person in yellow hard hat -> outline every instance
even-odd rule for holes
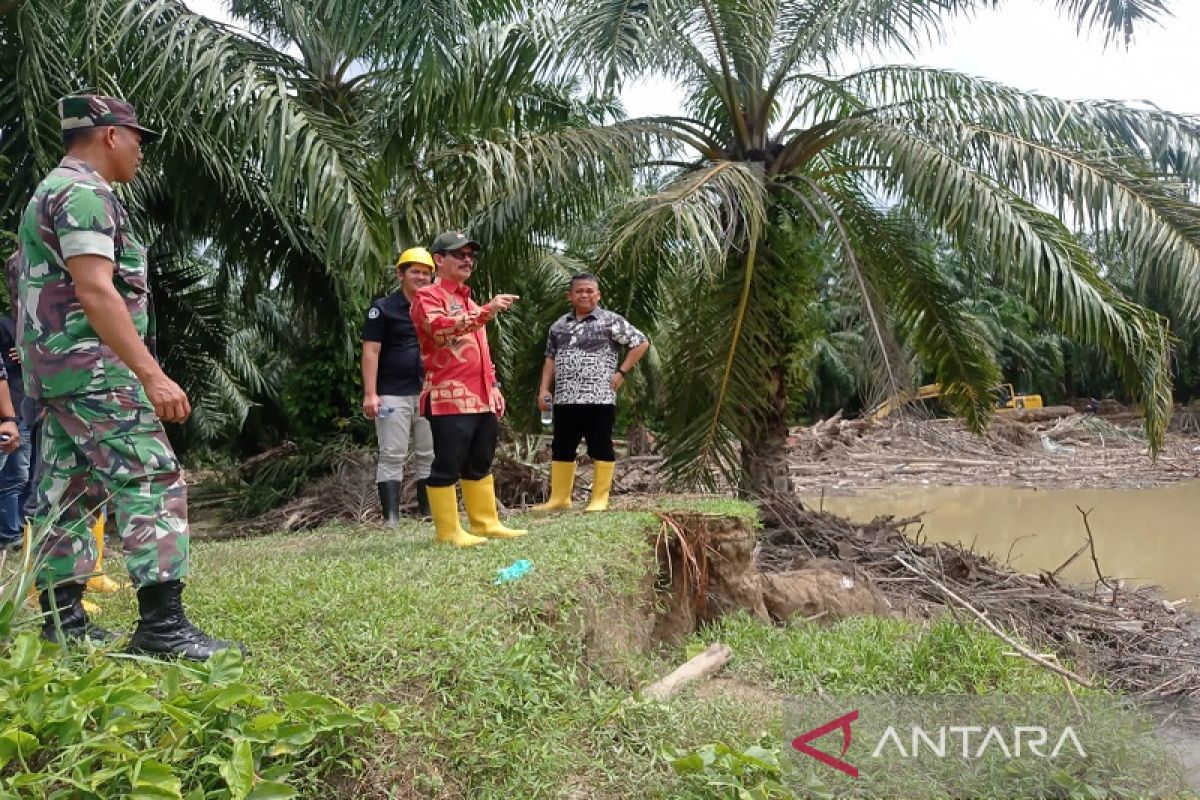
[[[415,452],[417,512],[423,517],[430,516],[426,484],[434,457],[433,440],[429,422],[419,413],[418,402],[424,378],[417,335],[410,313],[411,302],[417,290],[432,283],[434,263],[429,251],[422,247],[413,247],[400,254],[396,267],[400,289],[373,302],[368,311],[362,334],[363,349],[361,362],[364,393],[362,408],[367,418],[375,421],[379,450],[376,478],[384,520],[390,528],[398,523],[404,467],[410,446]]]

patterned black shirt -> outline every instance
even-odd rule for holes
[[[582,319],[577,319],[573,310],[558,319],[551,327],[548,335],[545,356],[554,360],[555,372],[554,404],[616,404],[616,394],[611,387],[611,379],[617,368],[620,346],[635,347],[646,341],[646,336],[620,315],[601,308],[597,308]]]

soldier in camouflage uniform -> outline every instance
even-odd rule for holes
[[[43,469],[38,487],[34,529],[50,528],[40,551],[45,560],[37,578],[46,619],[43,634],[57,639],[56,615],[67,638],[114,638],[89,623],[81,603],[84,584],[95,568],[97,550],[89,528],[100,506],[107,500],[122,538],[129,573],[138,591],[140,618],[129,645],[132,651],[204,660],[232,643],[213,639],[192,625],[184,613],[181,595],[188,570],[189,538],[185,482],[162,423],[185,421],[191,411],[185,392],[163,372],[143,341],[149,324],[146,250],[131,229],[129,217],[110,185],[133,180],[141,161],[141,145],[160,135],[139,125],[132,105],[115,98],[84,95],[63,97],[58,106],[67,156],[38,186],[20,221],[19,342],[28,391],[47,411],[41,437]]]

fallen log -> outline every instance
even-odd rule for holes
[[[998,412],[1004,419],[1021,422],[1037,422],[1053,420],[1079,413],[1071,406],[1048,406],[1043,408],[1031,409],[1005,409]]]
[[[702,653],[696,656],[668,675],[643,690],[641,694],[643,698],[658,701],[666,701],[688,684],[710,676],[721,670],[731,657],[732,651],[726,644],[714,643]]]
[[[998,467],[1002,462],[995,460],[980,460],[947,458],[935,456],[911,455],[897,455],[874,453],[859,453],[853,452],[846,455],[848,459],[858,462],[873,462],[883,464],[927,464],[954,467]]]

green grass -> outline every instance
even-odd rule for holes
[[[871,617],[851,618],[829,628],[811,626],[767,627],[746,616],[725,618],[696,637],[703,642],[721,641],[729,645],[738,656],[730,665],[730,673],[748,682],[768,686],[783,694],[829,693],[834,694],[996,694],[1029,693],[1058,694],[1064,691],[1062,679],[1014,654],[1006,644],[978,626],[943,617],[925,625],[900,620]]]
[[[656,500],[654,509],[664,512],[694,512],[739,518],[757,528],[760,524],[760,516],[757,507],[750,503],[727,497],[695,495],[697,496],[682,496],[664,497]]]
[[[720,740],[736,748],[786,745],[779,697],[818,690],[833,693],[1043,692],[1061,690],[1061,683],[1021,660],[1004,655],[1005,646],[979,630],[946,620],[930,625],[871,619],[848,621],[832,627],[772,627],[738,616],[697,635],[691,646],[718,639],[731,645],[735,656],[724,676],[667,704],[626,703],[632,692],[684,661],[686,650],[617,653],[616,664],[596,657],[596,634],[615,631],[643,599],[654,564],[651,542],[661,523],[651,512],[514,518],[533,532],[525,538],[462,551],[434,544],[430,526],[410,522],[393,531],[344,527],[240,541],[196,544],[186,601],[193,620],[216,635],[240,639],[251,648],[245,679],[278,696],[301,689],[325,693],[353,705],[379,701],[396,709],[400,731],[380,732],[358,743],[359,768],[340,779],[329,795],[501,798],[728,798],[728,790],[675,774],[669,756]],[[756,521],[754,508],[735,501],[702,498],[664,501],[663,509],[722,513]],[[123,627],[134,621],[133,595],[128,592],[101,599],[103,623]],[[533,561],[534,570],[517,582],[495,586],[495,571],[522,557]],[[108,571],[120,577],[119,559],[113,558]]]

